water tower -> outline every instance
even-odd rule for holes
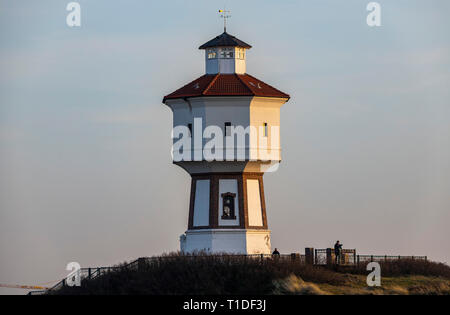
[[[220,252],[246,254],[271,253],[270,232],[268,226],[263,179],[264,172],[275,170],[281,160],[280,137],[280,107],[289,100],[289,95],[246,73],[246,56],[250,45],[225,32],[198,47],[205,51],[205,74],[164,97],[163,102],[173,111],[173,162],[189,173],[192,178],[187,231],[180,238],[180,249],[185,252],[204,251],[212,253]]]

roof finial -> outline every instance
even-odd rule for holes
[[[217,12],[221,13],[221,18],[225,19],[224,20],[224,32],[226,32],[226,22],[227,18],[230,18],[231,16],[232,15],[227,15],[232,11],[228,11],[224,9]]]

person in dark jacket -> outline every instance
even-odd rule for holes
[[[337,240],[334,246],[335,258],[335,263],[338,264],[339,264],[341,260],[342,244],[340,244],[339,240]]]
[[[276,247],[272,254],[272,257],[276,259],[280,257],[280,254],[278,250],[277,249]]]

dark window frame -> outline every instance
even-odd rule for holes
[[[263,131],[263,135],[264,137],[268,137],[268,124],[269,123],[265,122],[263,124],[264,129]]]
[[[225,122],[224,125],[225,132],[225,136],[231,136],[231,126],[232,126],[231,122]],[[227,128],[228,126],[229,128],[229,129]]]

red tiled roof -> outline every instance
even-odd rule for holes
[[[248,74],[206,74],[191,82],[170,94],[166,95],[163,100],[163,104],[168,99],[186,98],[190,97],[209,96],[256,96],[263,97],[290,98],[290,96]]]

